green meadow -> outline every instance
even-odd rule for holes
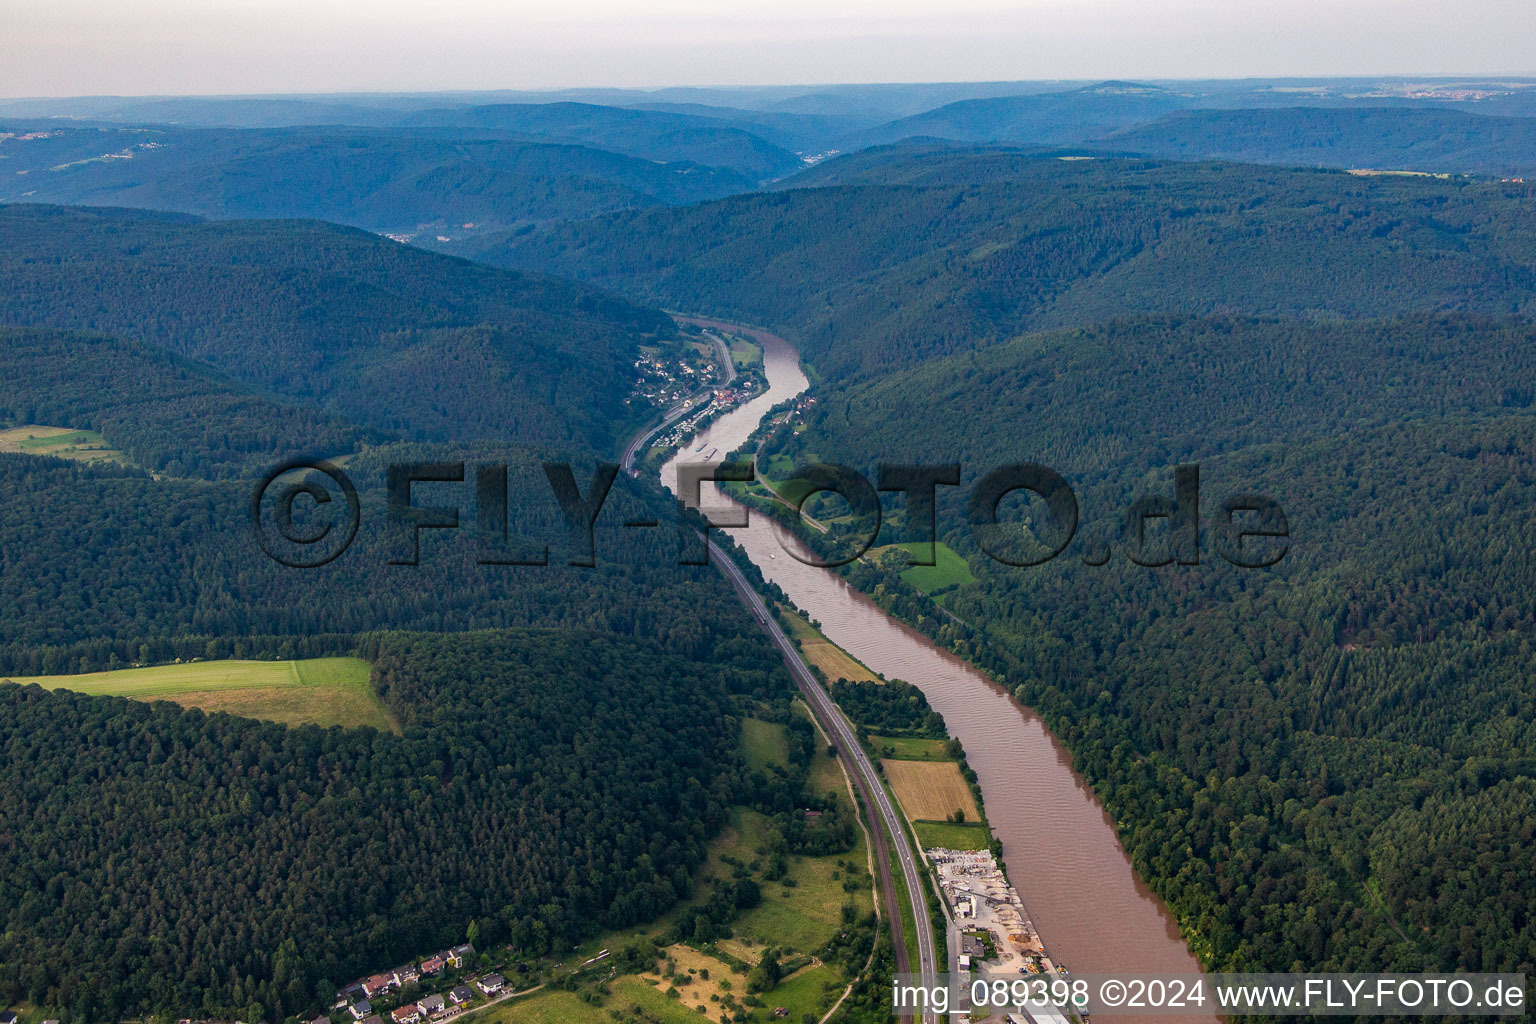
[[[72,675],[12,677],[10,681],[101,696],[120,696],[142,701],[165,700],[211,712],[219,711],[288,725],[365,726],[396,732],[399,727],[372,689],[369,663],[355,658],[321,658],[289,661],[206,661]]]

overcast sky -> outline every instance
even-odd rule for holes
[[[956,0],[767,0],[749,5],[731,0],[562,0],[537,4],[514,0],[0,0],[0,96],[293,92],[861,82],[1384,74],[1536,74],[1536,0]]]

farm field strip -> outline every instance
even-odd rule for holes
[[[399,727],[372,689],[369,663],[355,658],[323,658],[285,661],[253,661],[237,660],[197,662],[79,674],[7,678],[17,684],[36,684],[48,689],[64,689],[94,696],[116,696],[145,701],[162,699],[209,712],[221,711],[291,725],[303,724],[365,726],[397,732]]]
[[[956,762],[882,760],[881,764],[892,789],[911,820],[945,820],[958,809],[964,811],[967,821],[978,821],[981,814]]]
[[[839,647],[829,641],[803,617],[782,607],[783,617],[790,624],[792,636],[800,642],[800,650],[809,662],[824,673],[827,680],[846,679],[850,681],[883,682],[878,676]]]

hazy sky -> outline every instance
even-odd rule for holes
[[[552,3],[486,0],[0,0],[0,96],[530,88],[606,85],[735,84],[1373,74],[1536,74],[1536,0],[1015,0],[771,0],[749,4],[726,0],[556,0]]]

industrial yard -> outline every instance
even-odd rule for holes
[[[1036,974],[1056,973],[1058,968],[1050,958],[1016,890],[1010,884],[991,852],[935,849],[925,851],[936,870],[957,936],[955,968],[979,973]]]

